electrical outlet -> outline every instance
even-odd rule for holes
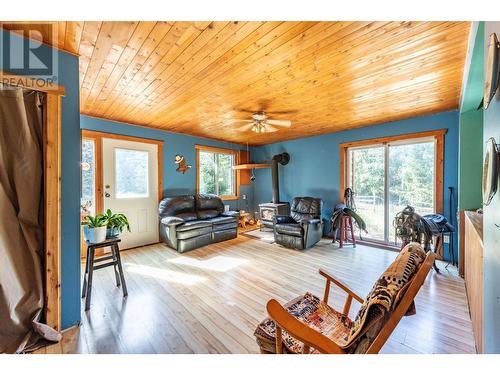
[[[450,241],[449,235],[443,235],[443,243],[447,243],[447,245]]]
[[[247,199],[247,195],[245,194],[243,194],[242,197],[243,200],[246,200]]]

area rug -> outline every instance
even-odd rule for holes
[[[274,243],[274,233],[269,229],[265,228],[261,230],[257,229],[242,233],[241,232],[242,235],[261,240],[267,243]]]

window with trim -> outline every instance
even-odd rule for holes
[[[443,151],[444,131],[436,131],[347,143],[341,146],[341,164],[344,186],[340,186],[343,193],[344,187],[351,187],[355,193],[355,199],[357,211],[367,224],[367,239],[388,244],[395,242],[395,232],[392,223],[395,215],[408,205],[413,206],[419,214],[423,215],[437,212],[442,214],[443,178]]]
[[[237,183],[237,176],[236,171],[232,167],[237,164],[237,152],[233,150],[196,145],[197,157],[197,192],[201,194],[215,194],[224,199],[237,199],[238,194]]]

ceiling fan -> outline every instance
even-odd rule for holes
[[[252,131],[256,133],[260,133],[275,132],[279,130],[278,126],[279,127],[285,127],[289,128],[293,124],[288,120],[283,120],[269,119],[267,113],[263,111],[259,111],[251,113],[251,119],[245,120],[235,119],[230,121],[234,124],[241,124],[241,126],[236,130],[244,132],[247,131]]]

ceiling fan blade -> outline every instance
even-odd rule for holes
[[[235,130],[242,132],[253,130],[251,129],[255,126],[254,125],[252,122],[251,124],[247,124],[240,127]]]
[[[266,123],[263,129],[263,132],[275,132],[279,130],[279,129],[271,125],[268,124],[270,123]]]
[[[290,114],[297,113],[297,110],[290,110],[288,111],[266,111],[266,113],[271,114]]]
[[[248,113],[253,114],[255,112],[257,111],[251,110],[250,110],[242,108],[234,108],[235,111]]]
[[[291,121],[287,120],[277,120],[269,119],[265,122],[271,125],[280,126],[289,127],[292,125]]]

